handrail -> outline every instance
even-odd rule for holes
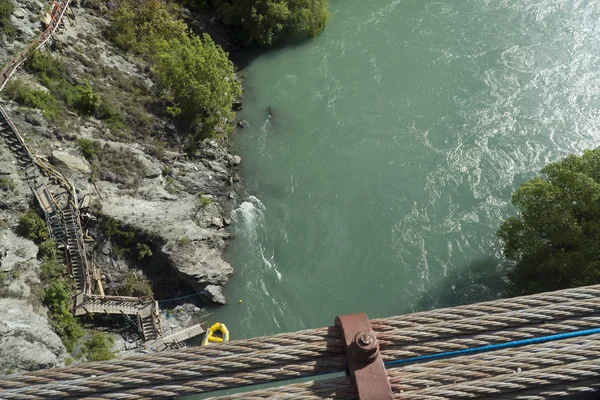
[[[27,60],[29,54],[45,45],[46,43],[56,31],[64,15],[72,0],[60,0],[57,8],[53,9],[51,22],[42,33],[39,38],[35,40],[23,51],[6,67],[0,72],[0,91],[3,90],[8,81],[17,69],[19,67]]]

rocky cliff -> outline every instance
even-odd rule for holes
[[[52,45],[52,53],[58,56],[68,72],[66,82],[79,86],[89,81],[103,101],[119,111],[120,120],[101,120],[67,111],[53,121],[41,110],[17,104],[4,93],[0,94],[1,103],[34,153],[50,162],[75,184],[85,212],[85,227],[89,241],[89,258],[101,269],[106,290],[116,289],[124,273],[131,272],[147,277],[157,297],[184,295],[200,291],[201,300],[212,303],[226,303],[221,290],[234,270],[222,257],[228,238],[229,214],[236,204],[237,169],[241,161],[239,157],[229,153],[225,142],[206,139],[192,156],[179,149],[182,134],[164,114],[164,107],[154,100],[155,86],[145,61],[120,52],[104,39],[106,3],[102,1],[83,1],[75,10],[76,19],[67,23]],[[49,328],[45,310],[42,306],[35,244],[14,234],[19,216],[34,204],[29,189],[23,181],[10,151],[0,141],[0,309],[0,373],[60,365],[66,352],[57,336]],[[15,41],[0,44],[0,62],[5,63],[40,33],[39,17],[48,5],[44,0],[15,1],[16,9],[12,19],[18,29]],[[12,80],[24,82],[43,92],[49,92],[33,74],[22,68]],[[107,231],[107,226],[118,226],[118,231],[134,241],[125,241]]]

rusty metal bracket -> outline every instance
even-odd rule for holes
[[[392,400],[392,393],[387,374],[379,348],[379,344],[376,336],[365,313],[358,313],[336,317],[335,325],[339,327],[343,337],[345,353],[348,365],[349,373],[357,391],[359,400]]]

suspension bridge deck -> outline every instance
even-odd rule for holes
[[[600,285],[372,320],[370,325],[378,343],[378,350],[390,390],[390,398],[407,400],[508,399],[534,400],[559,398],[580,399],[597,398],[600,394]],[[344,335],[338,326],[321,328],[200,347],[188,348],[99,363],[92,363],[0,377],[0,399],[161,399],[203,393],[212,399],[382,399],[382,397],[359,396],[360,383],[347,374],[353,354],[345,349]],[[223,392],[237,387],[238,393]]]

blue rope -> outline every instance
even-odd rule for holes
[[[461,355],[482,353],[495,350],[518,347],[532,344],[536,344],[559,340],[596,334],[600,334],[600,328],[584,330],[552,335],[536,338],[513,341],[505,343],[472,348],[429,355],[415,357],[406,359],[389,361],[384,363],[385,366],[390,366],[402,364],[408,364],[451,357]],[[341,375],[347,371],[342,370],[337,370],[333,371],[325,371],[310,375],[286,379],[286,381],[291,381],[306,380],[318,377],[323,378],[330,375],[337,374]]]
[[[157,302],[161,303],[175,301],[184,299],[196,296],[203,293],[203,291],[199,292],[197,292],[193,294],[185,296],[174,298],[161,300],[157,300]]]
[[[384,363],[387,366],[413,363],[457,356],[461,355],[474,354],[496,350],[518,347],[527,345],[543,343],[558,340],[591,335],[600,333],[600,328],[593,328],[595,329],[590,329],[558,334],[535,338],[513,341],[505,343],[484,346],[435,354],[421,356],[405,359],[389,361]]]

